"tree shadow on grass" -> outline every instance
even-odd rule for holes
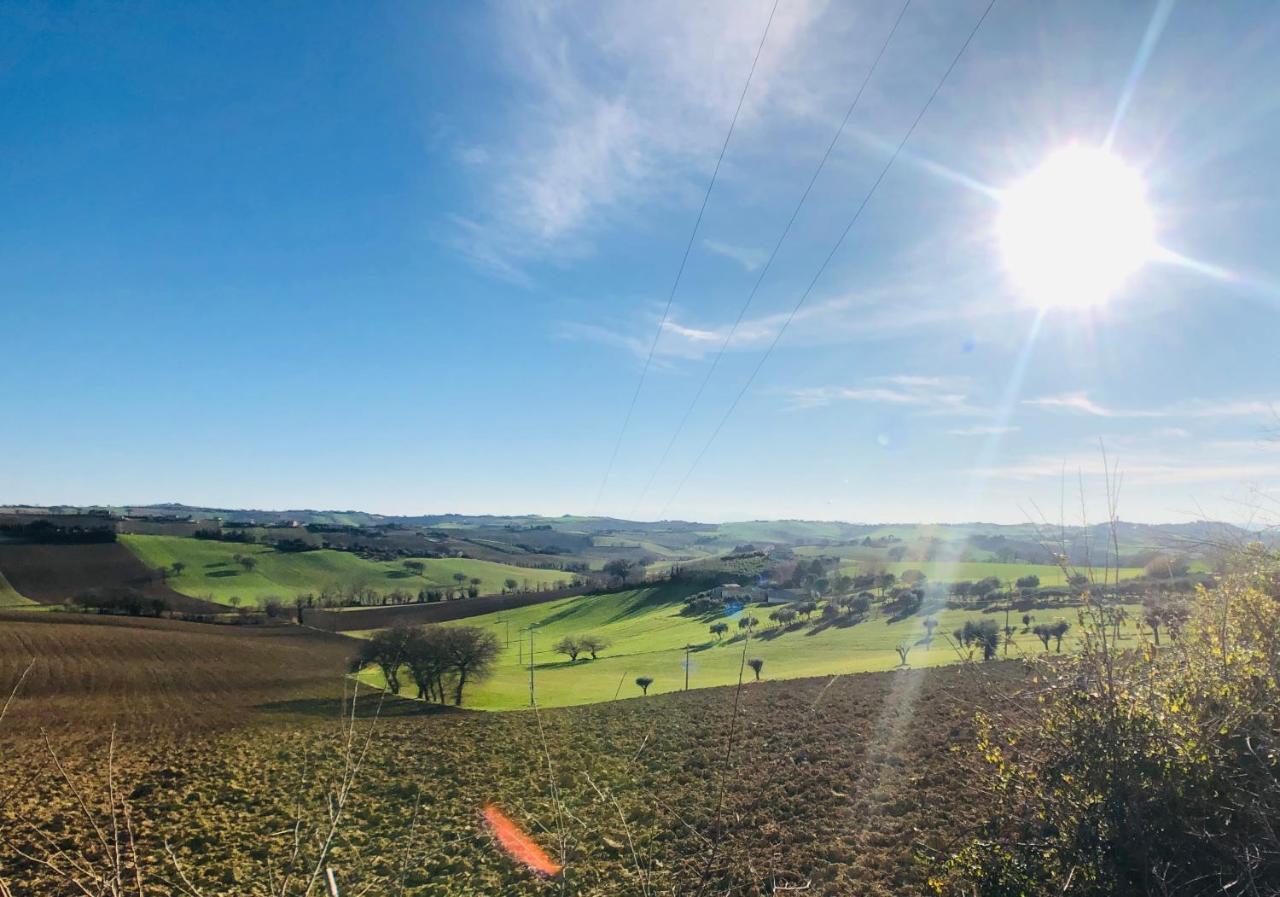
[[[218,570],[206,574],[206,577],[211,578],[224,578],[238,576],[240,572],[233,570]]]

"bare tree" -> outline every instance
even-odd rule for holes
[[[579,640],[571,636],[565,635],[553,646],[553,650],[570,658],[571,663],[576,661],[579,655],[584,649]]]

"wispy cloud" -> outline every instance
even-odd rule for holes
[[[720,241],[707,239],[703,241],[703,246],[710,251],[736,262],[747,272],[752,272],[758,269],[768,259],[768,253],[761,249],[738,246]]]
[[[706,176],[769,13],[769,3],[751,5],[576,4],[547,1],[500,7],[494,23],[516,88],[512,93],[510,140],[491,145],[469,144],[456,152],[481,187],[476,211],[463,217],[472,225],[451,231],[449,243],[481,265],[506,278],[532,261],[572,259],[590,251],[591,234],[601,232],[628,207],[692,190],[690,180]],[[746,131],[771,102],[782,64],[823,5],[822,0],[801,0],[778,7],[739,125]]]
[[[907,406],[935,411],[958,413],[973,413],[977,410],[970,405],[965,389],[966,381],[958,378],[925,377],[912,375],[894,375],[868,378],[863,385],[855,387],[828,386],[800,388],[788,391],[793,407],[800,408],[822,407],[838,402],[850,402]]]
[[[980,436],[999,435],[1019,431],[1021,427],[1008,425],[980,425],[976,426],[950,429],[946,431],[948,435],[959,436]]]
[[[1022,405],[1053,410],[1071,411],[1097,417],[1118,419],[1133,418],[1180,418],[1247,417],[1263,417],[1274,415],[1276,406],[1271,402],[1259,400],[1247,400],[1224,402],[1196,401],[1155,408],[1114,408],[1100,404],[1081,391],[1063,394],[1024,399]]]

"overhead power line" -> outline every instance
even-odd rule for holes
[[[659,341],[668,319],[672,304],[701,224],[722,163],[739,117],[779,4],[779,0],[774,0],[772,7],[727,131],[695,221],[669,293],[663,313],[648,351],[639,380],[634,391],[592,507],[592,514],[597,509],[611,474],[634,412]]]
[[[731,328],[724,340],[644,486],[632,512],[634,517],[689,419],[738,329],[813,188],[838,142],[912,1],[905,1],[857,90],[840,124],[828,145],[752,287]]]
[[[936,98],[995,5],[996,0],[990,0],[921,109],[868,190],[833,246],[802,293],[770,344],[698,453],[658,515],[661,519],[676,499],[772,353],[863,212],[885,177]]]

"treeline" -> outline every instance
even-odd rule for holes
[[[40,520],[27,524],[8,524],[0,525],[0,537],[16,541],[40,544],[92,544],[111,543],[117,541],[117,535],[113,527],[105,526],[101,527],[74,525],[66,526],[58,525],[46,520]]]
[[[417,699],[444,704],[451,698],[454,705],[461,705],[467,683],[482,680],[490,674],[500,650],[499,642],[493,633],[475,626],[415,626],[400,624],[376,634],[362,645],[352,664],[352,672],[358,672],[368,666],[376,666],[382,674],[388,690],[395,694],[401,693],[403,675],[417,688]]]
[[[169,603],[161,598],[147,596],[135,589],[127,587],[111,587],[86,590],[74,596],[71,603],[75,606],[102,614],[112,614],[159,617],[170,610]]]

